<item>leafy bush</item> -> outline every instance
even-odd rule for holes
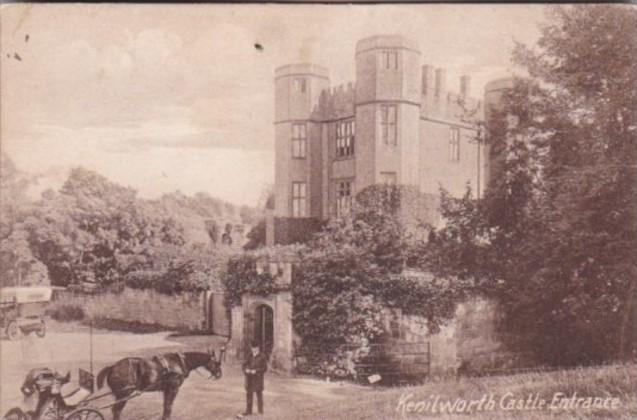
[[[265,246],[266,240],[266,223],[265,219],[261,219],[256,225],[252,227],[250,231],[246,235],[248,240],[242,249],[247,250],[253,250]]]
[[[125,279],[125,284],[129,287],[136,289],[150,289],[166,295],[172,295],[189,292],[199,292],[209,289],[208,276],[212,274],[197,269],[192,261],[171,265],[167,270],[162,272],[154,271],[137,271],[129,273]]]
[[[418,315],[426,319],[430,331],[435,331],[444,323],[453,317],[456,305],[465,296],[466,284],[459,280],[440,281],[422,274],[411,276],[405,274],[406,268],[414,262],[428,231],[424,227],[433,222],[431,208],[437,204],[429,197],[405,186],[381,186],[375,185],[360,192],[349,216],[333,221],[305,245],[294,247],[266,247],[231,259],[223,279],[226,290],[226,303],[228,307],[240,304],[242,294],[247,293],[265,295],[281,290],[269,273],[257,273],[256,263],[259,258],[275,260],[282,255],[295,254],[298,258],[293,274],[291,289],[293,300],[293,325],[303,342],[297,352],[305,356],[312,374],[340,376],[348,355],[338,351],[344,346],[355,346],[383,341],[385,337],[384,318],[388,309],[400,309],[404,315]]]
[[[257,257],[253,254],[246,254],[248,253],[231,258],[228,263],[228,268],[226,272],[222,277],[222,282],[225,288],[225,305],[228,308],[241,304],[241,295],[248,293],[264,296],[278,291],[282,289],[276,284],[275,279],[269,272],[258,273],[256,265]]]
[[[385,338],[384,319],[388,309],[399,309],[404,315],[417,315],[426,320],[428,329],[433,332],[454,316],[456,306],[466,295],[469,284],[458,279],[439,280],[415,267],[416,273],[410,275],[407,269],[419,258],[415,257],[426,239],[427,225],[433,221],[430,209],[436,202],[408,187],[375,185],[360,192],[349,216],[333,222],[302,250],[301,259],[295,270],[292,285],[294,326],[302,338],[300,352],[315,360],[314,364],[327,364],[327,369],[339,369],[345,356],[334,358],[340,347],[382,342]]]
[[[79,321],[83,320],[86,316],[84,309],[80,305],[66,304],[57,306],[50,314],[53,319],[62,322]]]
[[[168,327],[157,324],[150,324],[137,321],[130,321],[120,320],[102,317],[97,317],[92,322],[93,328],[105,330],[128,332],[139,334],[149,334],[166,331],[172,329]]]

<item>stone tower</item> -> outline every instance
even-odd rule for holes
[[[304,63],[283,66],[276,69],[275,74],[275,192],[275,217],[310,217],[316,211],[310,207],[311,186],[310,174],[313,166],[321,164],[320,148],[312,144],[311,139],[316,137],[321,128],[319,124],[310,121],[311,113],[318,103],[321,92],[329,87],[328,70],[318,65]]]
[[[503,94],[514,87],[514,78],[502,78],[491,81],[485,85],[484,99],[485,103],[485,121],[487,125],[487,133],[490,129],[489,124],[494,111],[503,109]],[[497,176],[501,166],[504,156],[491,149],[488,143],[485,148],[485,175],[484,177],[485,185],[489,185]]]
[[[419,150],[419,122],[421,98],[421,81],[420,52],[416,44],[402,36],[392,35],[382,35],[361,39],[356,46],[356,84],[355,115],[357,131],[356,136],[356,192],[375,183],[392,183],[410,185],[419,185],[418,153],[413,152]]]

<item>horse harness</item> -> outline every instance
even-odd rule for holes
[[[176,375],[186,379],[189,373],[186,366],[186,362],[184,354],[180,352],[177,353],[172,353],[154,356],[152,360],[159,364],[162,369],[160,377],[164,378],[170,375]],[[171,363],[170,356],[177,355],[178,365]]]

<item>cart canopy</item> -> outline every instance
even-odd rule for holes
[[[47,302],[51,301],[52,291],[51,287],[7,287],[3,288],[0,288],[0,303],[26,303]]]

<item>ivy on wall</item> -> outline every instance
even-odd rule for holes
[[[404,186],[373,186],[358,193],[350,215],[333,221],[304,246],[290,247],[267,247],[231,259],[224,280],[227,307],[240,304],[242,293],[265,295],[281,290],[269,273],[258,274],[255,263],[261,258],[276,261],[293,253],[297,257],[291,285],[294,329],[302,339],[301,347],[296,350],[314,364],[325,366],[328,371],[344,364],[347,355],[338,353],[342,346],[354,346],[383,341],[386,333],[383,318],[388,309],[399,309],[404,315],[417,315],[426,320],[428,329],[433,332],[452,318],[457,304],[465,295],[468,285],[458,279],[442,280],[426,274],[427,268],[418,265],[419,257],[428,238],[426,225],[431,222],[433,210],[437,204],[417,191]],[[410,276],[408,268],[418,273]]]
[[[283,286],[276,284],[276,279],[267,269],[260,273],[257,270],[257,264],[258,257],[250,253],[246,253],[232,258],[228,261],[228,268],[222,277],[222,282],[225,288],[225,307],[230,308],[241,304],[241,296],[246,293],[261,296],[265,296],[281,290]]]

